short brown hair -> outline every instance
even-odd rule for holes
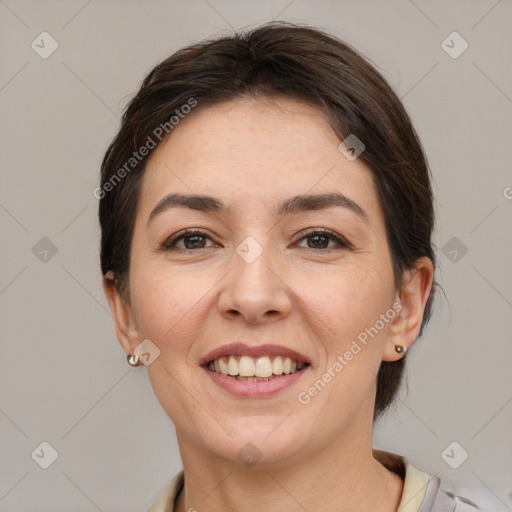
[[[282,22],[271,22],[249,31],[202,42],[181,49],[156,66],[145,78],[139,91],[125,109],[119,131],[108,148],[102,162],[99,213],[101,229],[101,266],[103,274],[112,271],[121,294],[129,302],[128,281],[131,243],[141,182],[147,157],[135,159],[131,168],[125,166],[147,142],[158,126],[167,126],[166,133],[171,133],[170,118],[193,98],[199,108],[245,96],[292,96],[320,107],[328,116],[331,126],[342,142],[349,134],[355,134],[366,147],[360,157],[370,169],[383,211],[396,287],[400,288],[404,270],[413,268],[416,260],[426,255],[435,265],[435,257],[431,239],[434,225],[434,211],[429,169],[420,141],[400,100],[380,73],[350,45],[316,28]],[[392,362],[382,362],[377,377],[377,387],[374,420],[390,405],[398,391],[404,367],[404,358]],[[420,335],[430,316],[434,292],[433,286],[425,308]]]

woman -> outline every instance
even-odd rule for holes
[[[344,42],[312,28],[273,22],[250,32],[208,41],[180,50],[152,69],[124,114],[121,128],[104,156],[100,188],[101,258],[104,287],[115,321],[117,336],[132,366],[146,365],[156,396],[175,426],[184,468],[149,511],[316,510],[429,512],[478,510],[477,505],[456,495],[444,482],[413,467],[404,457],[372,448],[372,423],[392,402],[398,390],[407,352],[429,319],[433,297],[435,258],[431,241],[434,219],[429,171],[420,143],[402,104],[384,79],[368,62]]]

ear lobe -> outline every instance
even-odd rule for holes
[[[409,349],[416,339],[420,331],[426,304],[432,287],[434,272],[432,261],[427,257],[422,257],[416,261],[415,267],[404,272],[402,288],[397,298],[401,304],[401,308],[396,318],[392,321],[389,331],[389,338],[386,344],[383,356],[383,361],[395,361],[404,357],[404,353],[398,353],[394,347],[401,344],[405,349]]]
[[[108,271],[103,278],[103,288],[106,295],[115,324],[116,334],[119,342],[127,354],[132,354],[139,343],[139,336],[131,310],[131,306],[124,300],[119,291],[112,271]]]

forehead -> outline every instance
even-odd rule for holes
[[[329,125],[326,115],[318,108],[291,98],[244,98],[201,108],[200,104],[173,129],[169,137],[156,148],[147,160],[141,195],[141,209],[147,210],[169,192],[177,192],[215,195],[224,198],[227,203],[237,203],[246,207],[253,202],[271,205],[282,198],[307,193],[322,193],[336,190],[359,202],[364,209],[371,209],[376,199],[371,173],[361,159],[350,161],[338,150],[340,140]]]

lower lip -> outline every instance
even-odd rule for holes
[[[216,384],[233,395],[238,397],[255,398],[261,398],[274,395],[283,390],[293,385],[307,372],[310,367],[306,366],[305,368],[292,374],[284,375],[268,381],[242,381],[235,378],[216,373],[204,367],[201,367],[213,381]]]

